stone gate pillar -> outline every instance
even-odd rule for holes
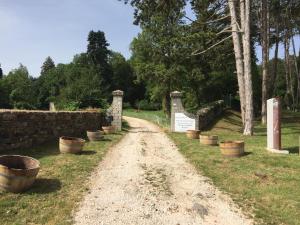
[[[56,111],[56,108],[54,102],[50,102],[49,105],[49,111]]]
[[[121,131],[122,127],[122,118],[123,100],[123,91],[119,90],[117,90],[112,92],[113,97],[113,101],[111,106],[110,108],[110,112],[113,118],[112,125],[116,126],[116,129],[119,131]]]
[[[185,110],[182,103],[182,93],[177,91],[175,91],[170,94],[171,100],[171,131],[174,132],[186,132],[186,130],[198,130],[199,128],[199,124],[198,117],[185,111]]]
[[[275,153],[279,153],[288,154],[289,152],[281,149],[281,104],[279,96],[278,98],[274,98],[267,100],[267,150],[268,150]]]

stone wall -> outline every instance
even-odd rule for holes
[[[198,126],[200,130],[202,130],[212,123],[217,117],[221,115],[224,109],[224,101],[222,100],[220,100],[213,103],[208,106],[197,111],[197,114],[199,126]]]
[[[87,111],[70,112],[58,111],[60,112],[40,111],[7,110],[0,110],[0,151],[17,148],[24,148],[43,143],[52,139],[56,139],[61,136],[67,136],[86,137],[86,130],[100,129],[103,124],[105,124],[105,117],[102,113],[96,112],[85,112]]]

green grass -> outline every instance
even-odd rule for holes
[[[157,124],[162,127],[167,128],[170,126],[169,119],[164,115],[163,111],[144,111],[142,110],[138,111],[134,109],[127,109],[123,111],[123,115],[126,116],[139,118],[147,120]]]
[[[190,140],[186,138],[185,134],[173,133],[167,133],[174,141],[179,148],[180,152],[204,175],[211,178],[214,184],[224,191],[230,194],[234,201],[243,208],[244,212],[254,216],[256,222],[260,224],[300,224],[300,157],[298,153],[300,126],[300,113],[292,113],[284,112],[282,124],[282,137],[283,149],[288,149],[292,153],[289,155],[281,155],[269,153],[265,150],[266,144],[266,127],[256,124],[254,137],[245,137],[241,135],[241,120],[239,114],[231,111],[227,111],[222,118],[217,121],[211,129],[202,133],[218,135],[221,140],[245,140],[245,149],[248,154],[242,158],[231,159],[222,157],[219,151],[218,147],[212,147],[199,144],[199,140]],[[141,118],[147,118],[152,121],[155,122],[152,118],[161,115],[161,112],[142,112],[142,114],[136,113],[135,116]],[[126,115],[132,115],[130,111]]]
[[[41,168],[36,181],[31,189],[21,194],[16,194],[4,192],[0,192],[0,224],[3,225],[47,224],[52,225],[59,225],[72,224],[72,213],[77,203],[88,190],[87,182],[92,171],[98,164],[104,156],[109,148],[111,146],[120,140],[124,132],[113,135],[106,135],[104,141],[98,142],[87,142],[82,153],[74,155],[72,154],[59,154],[58,143],[51,143],[28,149],[9,151],[5,152],[1,150],[1,154],[19,154],[31,156],[39,160],[41,164]]]

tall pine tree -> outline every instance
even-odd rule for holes
[[[43,75],[53,68],[55,68],[55,64],[51,57],[49,55],[45,60],[45,61],[42,66],[41,69],[41,75]]]

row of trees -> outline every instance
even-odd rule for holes
[[[278,56],[279,50],[279,45],[283,43],[284,49],[285,79],[286,79],[285,92],[284,96],[286,105],[290,109],[296,109],[299,105],[300,83],[300,76],[297,59],[294,39],[300,32],[300,2],[296,0],[264,0],[255,2],[254,8],[256,12],[258,20],[257,23],[258,30],[260,31],[259,40],[257,40],[261,43],[262,49],[262,108],[261,113],[262,119],[262,123],[266,123],[266,100],[275,94],[278,77],[278,66],[279,60]],[[270,54],[270,50],[271,46],[275,49],[272,64],[269,62]],[[290,44],[292,47],[292,57],[290,54]]]
[[[13,70],[0,79],[0,108],[7,108],[36,109],[47,109],[49,106],[49,102],[55,102],[59,108],[69,109],[73,109],[89,107],[98,107],[105,108],[110,98],[112,90],[121,89],[125,91],[125,100],[133,104],[138,100],[143,98],[144,92],[143,85],[133,83],[136,79],[132,68],[129,62],[119,53],[114,52],[108,49],[109,44],[106,41],[104,33],[100,31],[97,32],[91,31],[88,36],[88,41],[87,52],[76,55],[71,63],[55,65],[54,61],[48,56],[41,68],[41,74],[37,79],[30,76],[26,67],[21,64],[18,68]]]
[[[237,90],[245,135],[252,135],[254,115],[261,112],[263,122],[265,122],[266,114],[266,99],[279,93],[285,99],[285,103],[288,108],[295,107],[298,101],[299,75],[296,52],[291,56],[289,50],[289,42],[293,44],[294,36],[299,34],[299,18],[300,2],[295,0],[264,0],[260,1],[240,0],[160,0],[156,1],[146,0],[123,0],[135,8],[135,19],[134,23],[140,25],[142,32],[132,43],[133,63],[138,78],[146,83],[148,94],[154,99],[159,96],[163,96],[162,102],[166,113],[169,114],[170,106],[169,94],[171,90],[177,89],[184,90],[186,94],[186,100],[197,107],[201,103],[205,103],[228,94],[235,95]],[[285,47],[285,82],[286,91],[282,90],[282,78],[278,71],[279,65],[283,62],[278,59],[278,48],[282,41]],[[262,45],[263,61],[261,66],[256,66],[255,44]],[[274,61],[269,62],[269,49],[275,45]],[[187,4],[191,6],[195,19],[188,17],[186,13]]]
[[[295,109],[299,106],[300,88],[300,76],[299,72],[300,58],[296,53],[294,37],[299,34],[299,20],[300,2],[296,0],[179,0],[122,0],[134,7],[134,23],[140,26],[142,31],[131,43],[132,58],[127,61],[122,55],[109,50],[104,32],[89,32],[87,52],[76,55],[71,63],[56,65],[49,56],[43,65],[40,77],[36,78],[30,77],[26,68],[22,65],[5,76],[0,75],[0,107],[11,108],[47,108],[50,101],[55,101],[59,107],[71,109],[81,107],[105,107],[110,97],[111,90],[120,89],[125,90],[125,102],[129,102],[132,106],[153,108],[152,103],[157,107],[161,105],[166,114],[170,116],[170,92],[174,90],[183,90],[185,95],[185,106],[191,110],[197,109],[202,105],[229,96],[234,96],[239,103],[244,127],[244,135],[253,135],[253,122],[255,115],[261,115],[262,123],[266,122],[266,100],[270,97],[278,95],[283,97],[286,108]],[[262,46],[262,65],[257,65],[255,47],[258,44]],[[280,59],[278,55],[280,43],[284,46],[285,55],[284,59]],[[186,14],[187,6],[191,7],[193,14],[193,19]],[[273,59],[270,59],[270,48],[275,48]],[[135,103],[142,99],[139,105]],[[293,50],[290,55],[290,46]]]

